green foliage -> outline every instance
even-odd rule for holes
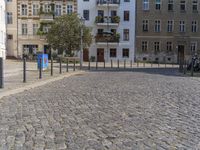
[[[102,21],[103,17],[101,16],[96,16],[95,21],[95,23],[100,23]]]
[[[114,23],[119,23],[120,21],[120,17],[118,16],[113,16],[112,19]]]
[[[85,48],[89,47],[92,42],[92,36],[89,28],[88,28],[84,25],[82,25],[80,20],[77,15],[78,14],[67,14],[69,15],[64,15],[59,17],[54,20],[50,30],[49,31],[47,35],[47,40],[49,44],[53,49],[57,49],[60,53],[63,53],[65,51],[68,53],[72,53],[73,51],[80,50],[81,32],[81,28],[83,28],[83,48]]]

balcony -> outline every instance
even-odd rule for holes
[[[95,40],[97,44],[108,44],[106,43],[114,44],[118,44],[120,40],[120,34],[118,33],[113,34],[109,33],[100,33],[102,34],[98,33],[97,34],[95,37]]]
[[[108,26],[106,25],[114,26],[118,26],[120,21],[120,17],[118,16],[114,16],[110,17],[106,16],[107,17],[97,16],[95,19],[95,23],[100,26]]]
[[[43,21],[53,21],[54,17],[53,13],[49,12],[50,13],[40,13],[40,20]]]
[[[24,35],[20,34],[19,36],[18,34],[18,38],[21,40],[27,41],[34,40],[46,40],[46,36],[44,35],[28,35],[30,34]]]
[[[120,1],[121,0],[97,0],[97,6],[102,7],[109,7],[107,6],[112,7],[119,7]]]

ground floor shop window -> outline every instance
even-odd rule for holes
[[[38,49],[38,45],[23,45],[23,55],[31,59],[35,57],[36,57],[36,56]]]

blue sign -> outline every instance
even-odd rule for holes
[[[48,68],[48,54],[37,54],[37,60],[38,68],[39,70],[41,66],[43,71],[44,70]],[[43,64],[40,64],[40,60],[42,63]]]

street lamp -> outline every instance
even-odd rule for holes
[[[81,44],[80,57],[80,61],[81,67],[82,69],[83,59],[83,28],[85,24],[85,20],[82,16],[80,19],[81,23]]]

